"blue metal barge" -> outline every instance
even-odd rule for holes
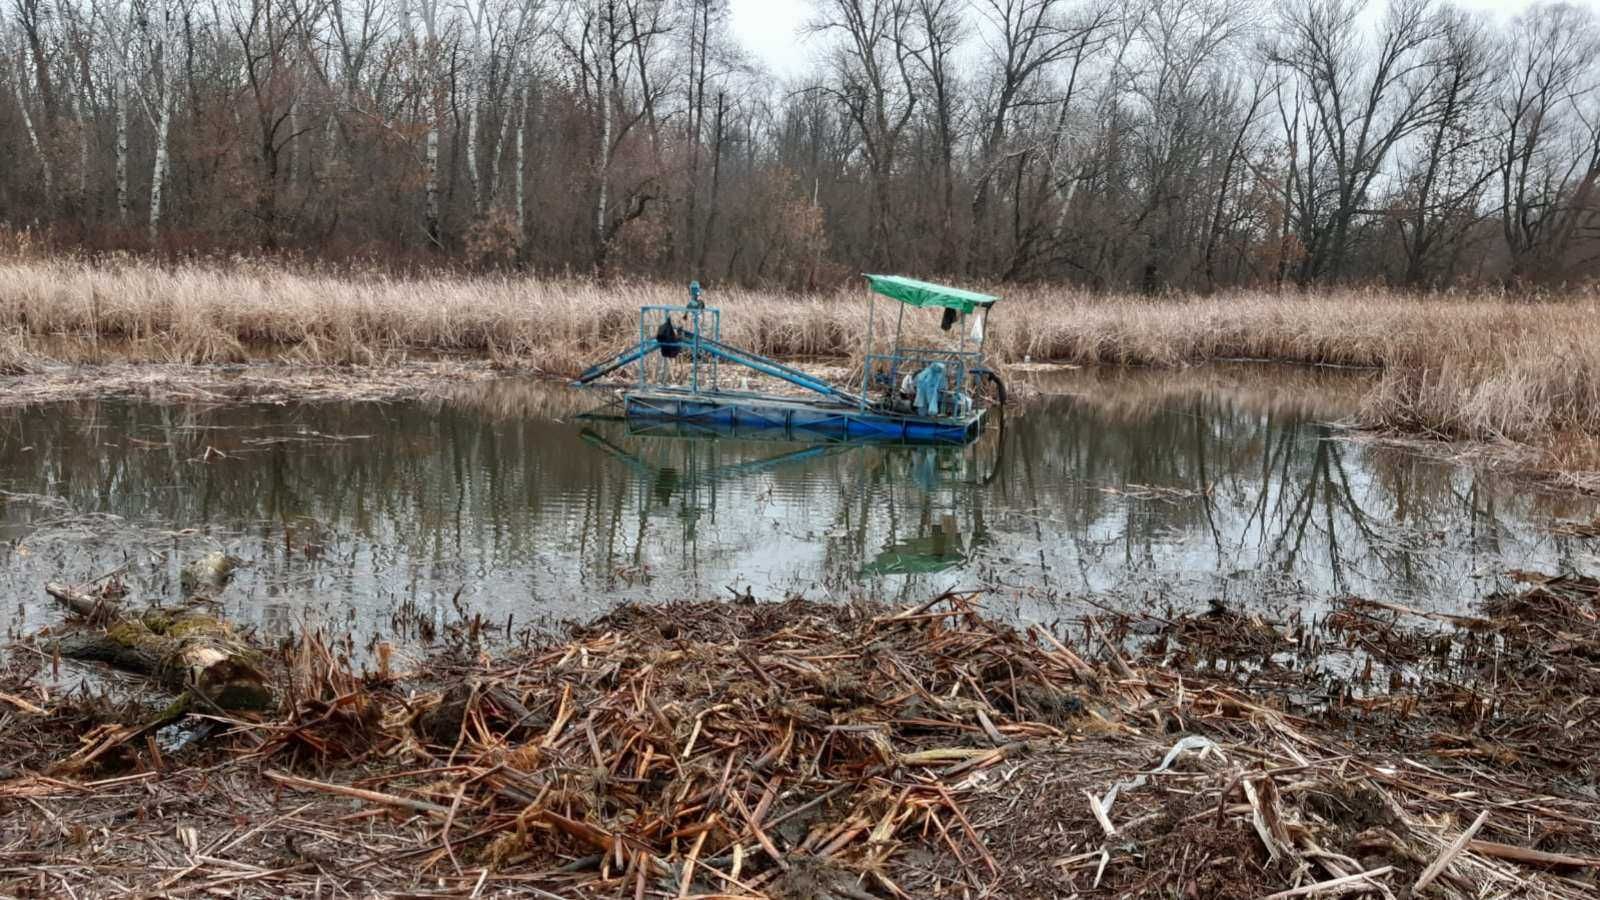
[[[621,397],[624,415],[631,424],[672,423],[707,434],[768,432],[796,441],[858,441],[918,444],[966,444],[983,432],[991,405],[1004,402],[1004,386],[983,361],[984,320],[996,297],[894,276],[867,275],[873,293],[900,301],[894,340],[886,349],[875,347],[876,301],[870,309],[859,388],[837,386],[797,368],[721,342],[721,310],[704,306],[697,283],[690,286],[691,301],[685,306],[647,306],[640,309],[638,343],[584,372],[574,383],[589,386],[610,373],[635,366],[637,376]],[[956,329],[942,347],[908,347],[901,342],[906,307],[941,309],[943,333]],[[726,389],[720,384],[725,363],[777,382],[786,394]],[[978,317],[969,334],[969,315]]]
[[[982,431],[988,409],[979,408],[960,416],[928,417],[884,412],[822,401],[783,398],[745,392],[713,391],[693,392],[679,389],[661,388],[629,391],[624,396],[625,417],[634,422],[676,422],[703,428],[707,432],[732,433],[773,430],[795,441],[826,441],[849,440],[907,443],[968,443]]]

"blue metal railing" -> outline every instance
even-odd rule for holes
[[[947,350],[930,348],[896,348],[894,352],[879,354],[868,354],[864,360],[864,382],[870,382],[875,375],[881,379],[878,383],[883,384],[892,394],[898,390],[902,375],[908,374],[914,376],[933,362],[946,363],[945,395],[949,398],[952,414],[959,397],[967,395],[969,391],[967,383],[970,371],[982,367],[982,356],[980,352]]]
[[[653,339],[655,331],[668,316],[683,315],[685,324],[679,329],[683,336],[693,338],[689,340],[680,339],[680,344],[691,351],[691,390],[697,394],[700,390],[700,345],[702,329],[705,319],[709,318],[712,332],[709,340],[720,341],[720,309],[701,306],[650,305],[641,307],[639,317],[640,346]],[[717,360],[713,358],[710,362],[710,390],[716,391],[719,386],[719,374]],[[646,365],[640,365],[639,384],[641,388],[650,385]],[[657,384],[665,381],[665,358],[658,372]],[[653,328],[650,324],[651,318],[655,323]]]
[[[720,342],[720,309],[713,308],[657,305],[641,307],[639,323],[640,342],[603,362],[591,367],[575,379],[575,384],[587,384],[635,362],[639,363],[638,384],[640,388],[666,385],[665,357],[655,379],[651,378],[648,357],[664,348],[655,335],[660,324],[668,315],[683,315],[685,323],[678,331],[677,346],[688,352],[691,368],[689,391],[698,395],[702,389],[702,364],[709,365],[709,391],[719,390],[719,361],[727,361],[847,404],[864,407],[868,405],[861,395],[840,389],[798,369],[762,356]],[[701,326],[708,318],[714,334],[708,336],[701,334]]]

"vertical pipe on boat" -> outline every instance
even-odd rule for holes
[[[700,351],[701,311],[696,308],[691,308],[690,315],[693,319],[694,339],[691,356],[691,386],[692,392],[698,395],[699,391],[699,377]]]
[[[869,291],[869,318],[864,351],[862,385],[859,407],[863,410],[866,408],[872,363],[872,341],[875,322],[875,297]]]
[[[898,384],[900,376],[898,371],[901,360],[901,351],[902,331],[905,308],[905,303],[902,302],[899,307],[896,326],[895,339],[891,354],[890,383],[891,391],[898,390]]]
[[[647,361],[648,353],[639,359],[638,375],[639,389],[643,389],[646,384]],[[641,307],[639,314],[639,339],[641,346],[646,341],[646,309]]]
[[[967,362],[966,353],[968,313],[963,309],[959,321],[958,350],[956,370],[954,376],[955,411],[959,411],[960,406],[959,401],[961,396],[965,395],[967,384]]]

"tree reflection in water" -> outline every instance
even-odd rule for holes
[[[1540,494],[1480,471],[1433,462],[1396,449],[1340,439],[1317,411],[1206,383],[1130,402],[1128,391],[1103,390],[1114,402],[1051,395],[1029,404],[979,446],[958,448],[820,445],[631,434],[622,422],[577,422],[568,392],[509,382],[448,402],[263,408],[88,403],[0,413],[0,584],[22,602],[21,619],[35,626],[53,618],[39,588],[46,579],[82,579],[127,562],[142,592],[174,597],[184,555],[218,543],[253,561],[224,598],[234,614],[277,631],[306,606],[380,629],[397,606],[443,610],[454,596],[495,619],[582,615],[625,598],[704,596],[749,587],[760,597],[872,595],[910,601],[947,588],[995,586],[1000,609],[1025,617],[1055,617],[1082,596],[1162,606],[1206,599],[1287,607],[1346,592],[1448,607],[1487,588],[1474,578],[1509,567],[1552,568],[1582,564],[1593,545],[1548,531],[1551,518],[1592,518],[1596,511],[1586,499]]]

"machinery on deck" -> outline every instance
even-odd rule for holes
[[[983,359],[987,319],[996,297],[897,276],[866,275],[872,292],[859,386],[841,387],[784,363],[727,344],[721,341],[721,310],[702,304],[698,282],[690,285],[690,302],[684,306],[641,306],[638,343],[585,371],[573,384],[590,386],[609,374],[635,365],[636,382],[622,393],[624,416],[632,423],[673,423],[707,432],[778,433],[787,439],[829,441],[850,439],[924,443],[966,443],[981,434],[991,406],[1004,403],[1004,386]],[[909,346],[904,342],[906,308],[940,310],[941,322],[932,346]],[[743,384],[736,390],[723,385],[725,363],[777,380],[783,392],[750,390]],[[875,332],[878,326],[877,295],[898,301],[894,341],[880,348]]]

